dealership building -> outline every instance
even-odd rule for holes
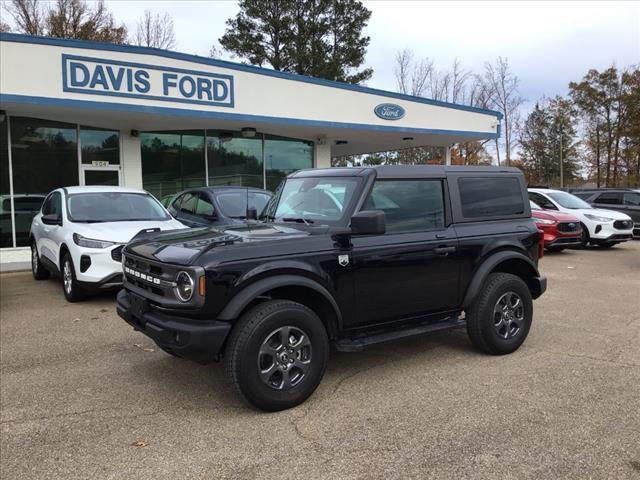
[[[500,114],[496,112],[198,56],[150,48],[2,33],[0,37],[0,253],[5,267],[12,261],[28,260],[29,226],[45,195],[54,188],[72,185],[115,185],[144,188],[160,199],[192,186],[238,185],[274,189],[284,176],[298,169],[330,166],[332,157],[431,145],[449,147],[457,142],[497,138],[500,128]]]

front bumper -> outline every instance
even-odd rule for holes
[[[122,250],[122,245],[117,245],[103,249],[88,248],[79,246],[74,244],[70,249],[71,256],[74,264],[77,281],[86,289],[94,290],[104,288],[111,288],[122,285],[122,266],[118,252]]]
[[[219,321],[196,320],[191,318],[170,315],[152,308],[138,316],[133,314],[128,290],[122,289],[117,296],[117,314],[135,329],[145,334],[161,347],[170,351],[183,358],[195,361],[201,364],[207,364],[217,360],[221,354],[224,343],[232,327],[230,323]]]
[[[590,240],[595,242],[624,241],[631,239],[633,236],[633,229],[620,229],[614,228],[613,223],[615,222],[599,223],[595,222],[589,226],[589,232]]]

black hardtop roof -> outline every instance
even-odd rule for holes
[[[241,186],[227,186],[222,185],[218,186],[207,186],[187,188],[177,193],[179,194],[194,191],[202,191],[216,193],[214,192],[229,191],[251,191],[271,194],[271,192],[257,187]]]
[[[458,174],[502,174],[506,173],[511,174],[523,174],[520,170],[514,167],[476,166],[452,166],[430,165],[386,165],[382,166],[321,168],[300,170],[289,175],[290,178],[301,177],[357,176],[366,176],[375,173],[378,178],[434,177],[445,177],[449,174],[453,173]]]

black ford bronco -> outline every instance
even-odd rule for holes
[[[546,279],[538,273],[539,233],[531,217],[524,177],[518,169],[483,167],[385,166],[372,168],[313,169],[293,173],[284,180],[262,214],[263,222],[175,231],[133,241],[123,249],[124,288],[117,296],[117,312],[125,321],[154,340],[165,352],[204,364],[224,358],[229,377],[240,395],[259,409],[274,411],[298,405],[312,394],[323,377],[331,345],[340,351],[358,351],[370,345],[444,329],[466,327],[472,345],[485,352],[498,355],[515,351],[527,337],[533,318],[532,301],[546,290]]]

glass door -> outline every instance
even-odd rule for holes
[[[120,186],[120,171],[119,166],[93,167],[83,166],[82,171],[82,185],[89,186],[89,185],[102,186]]]

